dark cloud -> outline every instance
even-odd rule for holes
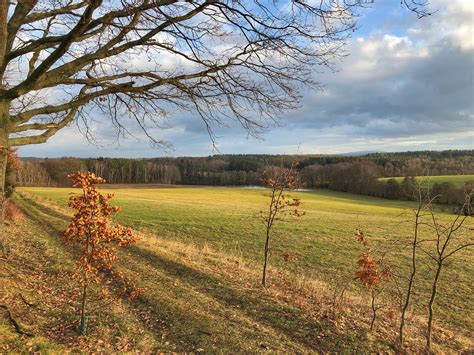
[[[408,48],[400,48],[390,49],[390,43],[399,40],[395,37],[374,36],[361,42],[355,41],[353,45],[353,55],[342,64],[342,70],[332,77],[326,76],[320,79],[326,83],[326,93],[307,96],[303,104],[304,109],[298,113],[293,122],[288,121],[289,125],[312,128],[320,128],[352,125],[357,132],[366,136],[401,137],[423,134],[460,132],[473,129],[474,96],[473,91],[473,50],[465,50],[443,38],[425,48],[418,48],[416,43],[410,44]],[[364,47],[377,47],[371,55],[364,54]],[[405,53],[399,59],[400,50]],[[405,42],[409,39],[399,39]]]

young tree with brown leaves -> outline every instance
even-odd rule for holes
[[[269,253],[271,232],[275,222],[281,220],[284,216],[300,217],[304,215],[304,212],[300,211],[301,202],[299,198],[290,197],[290,191],[297,189],[300,185],[299,175],[294,163],[291,168],[279,167],[274,167],[264,172],[264,185],[270,190],[269,197],[269,201],[268,210],[260,212],[262,221],[265,226],[265,235],[264,260],[262,279],[262,285],[266,288],[266,282],[267,268]]]
[[[117,249],[136,242],[137,238],[130,228],[112,224],[111,216],[119,211],[119,207],[111,206],[109,200],[114,196],[111,194],[103,195],[97,189],[96,185],[106,181],[89,172],[85,173],[80,172],[70,176],[74,187],[82,189],[82,193],[71,195],[68,206],[77,210],[69,226],[63,234],[64,240],[68,243],[78,245],[80,252],[78,265],[79,269],[75,277],[82,284],[82,291],[80,313],[80,333],[84,336],[87,332],[87,317],[86,312],[88,288],[92,284],[106,285],[111,283],[106,278],[105,273],[111,275],[123,282],[123,277],[121,273],[111,271],[113,264],[117,259]],[[138,295],[141,291],[136,289],[131,291],[129,296],[132,298]],[[122,293],[129,291],[124,286]]]
[[[370,331],[372,331],[377,317],[377,311],[383,307],[383,305],[376,305],[376,298],[383,290],[383,285],[391,279],[392,275],[391,268],[383,264],[383,257],[379,258],[375,257],[363,232],[359,227],[355,233],[358,242],[363,245],[363,250],[360,254],[357,263],[357,268],[355,274],[355,279],[357,280],[371,292],[371,304],[372,316],[370,326]]]
[[[310,77],[314,66],[329,66],[345,55],[344,45],[354,29],[359,10],[369,5],[367,0],[309,2],[300,0],[263,2],[259,1],[209,0],[186,1],[168,0],[128,0],[114,1],[92,0],[1,0],[0,5],[0,199],[4,193],[6,155],[10,147],[43,143],[78,117],[83,118],[86,135],[92,139],[87,123],[92,115],[100,116],[99,111],[109,116],[119,133],[129,133],[123,122],[130,117],[153,143],[160,145],[165,143],[150,134],[152,126],[164,126],[166,113],[181,110],[191,110],[198,114],[213,138],[211,126],[221,123],[225,117],[232,117],[252,134],[257,134],[283,112],[298,107],[300,87],[315,84]],[[420,17],[429,14],[423,0],[403,0],[404,5]],[[393,0],[395,6],[400,0]]]

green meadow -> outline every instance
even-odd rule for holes
[[[437,176],[419,176],[415,178],[420,184],[424,188],[430,187],[437,183],[437,184],[448,182],[452,183],[457,188],[463,188],[465,183],[469,181],[474,181],[474,175],[441,175]],[[404,177],[395,177],[394,179],[400,183],[403,181]],[[392,178],[380,178],[379,181],[386,181]]]
[[[330,284],[341,283],[354,284],[353,278],[357,257],[361,250],[354,237],[354,230],[359,227],[363,229],[376,250],[387,251],[387,258],[396,271],[402,273],[407,271],[409,266],[409,242],[412,234],[413,202],[403,202],[322,190],[293,193],[302,200],[302,208],[307,214],[296,220],[287,218],[277,224],[271,241],[270,272],[269,281],[280,270],[296,276]],[[197,187],[177,188],[124,188],[106,190],[115,194],[114,203],[121,207],[121,212],[115,217],[118,223],[130,226],[150,236],[200,249],[211,249],[247,264],[259,272],[263,254],[264,228],[260,218],[260,211],[265,209],[268,198],[264,189],[253,188]],[[473,318],[465,316],[474,312],[474,302],[471,286],[474,282],[474,258],[470,249],[459,256],[443,274],[437,306],[438,317],[454,328],[474,331]],[[68,195],[75,190],[66,188],[32,188],[19,188],[20,196],[36,196],[45,203],[67,208]],[[433,275],[432,266],[426,258],[420,262],[416,300],[418,311],[423,315],[430,280]],[[285,262],[283,253],[288,253],[294,258],[291,263]],[[441,212],[442,220],[448,220],[454,216]],[[428,230],[423,230],[424,236],[429,238]]]
[[[195,245],[205,245],[231,253],[236,253],[248,260],[258,261],[261,259],[264,228],[260,218],[260,211],[266,208],[267,198],[265,190],[245,188],[165,188],[151,189],[134,188],[109,190],[116,195],[112,202],[121,207],[121,211],[116,217],[116,222],[163,237]],[[280,255],[287,251],[299,261],[290,267],[302,268],[305,273],[322,275],[351,274],[359,248],[353,237],[355,229],[360,225],[376,242],[393,241],[409,237],[411,230],[405,222],[409,217],[408,211],[414,207],[415,203],[394,201],[327,191],[295,193],[302,200],[305,216],[296,220],[288,218],[276,225],[275,234],[272,240],[272,264],[287,266]],[[68,195],[74,190],[64,188],[23,188],[19,191],[25,191],[49,200],[63,207],[67,206]]]

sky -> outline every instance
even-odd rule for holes
[[[263,133],[259,139],[249,136],[239,125],[215,128],[217,147],[213,146],[205,127],[197,116],[190,113],[170,113],[168,126],[152,130],[153,137],[168,141],[172,147],[166,150],[153,147],[139,131],[134,137],[124,137],[117,143],[114,136],[103,134],[111,129],[103,120],[94,124],[93,129],[97,133],[98,143],[90,144],[74,124],[64,129],[44,144],[20,148],[20,156],[51,157],[69,156],[86,157],[146,157],[169,156],[205,156],[215,154],[338,154],[356,152],[461,149],[474,149],[474,0],[431,0],[430,9],[437,11],[432,16],[420,19],[400,6],[400,0],[375,0],[375,4],[362,12],[358,24],[359,28],[353,35],[347,48],[350,55],[336,64],[337,72],[314,73],[314,79],[324,86],[322,90],[302,89],[303,98],[299,109],[285,114],[278,125]]]

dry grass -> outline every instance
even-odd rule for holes
[[[332,285],[336,280],[351,281],[352,289],[357,288],[352,280],[360,249],[353,236],[354,230],[359,226],[363,228],[371,242],[377,249],[387,251],[387,262],[398,272],[408,272],[410,261],[408,244],[412,231],[412,209],[417,205],[411,202],[394,201],[363,196],[318,190],[294,195],[301,198],[306,215],[297,221],[279,223],[275,228],[275,238],[272,243],[270,265],[292,273],[297,278],[317,279]],[[117,222],[161,238],[199,246],[206,245],[226,255],[231,255],[258,265],[262,262],[263,225],[259,217],[259,212],[267,203],[266,191],[256,189],[203,187],[166,189],[119,189],[112,191],[117,195],[113,202],[122,207],[122,212],[115,217]],[[474,253],[467,251],[452,259],[452,263],[443,273],[436,302],[436,321],[442,321],[444,325],[466,335],[474,331],[474,317],[466,317],[465,314],[474,314],[474,301],[470,285],[474,284]],[[429,257],[420,254],[420,275],[417,279],[417,293],[414,298],[418,314],[427,314],[425,305],[434,273],[429,264]],[[47,188],[21,188],[21,193],[26,191],[41,197],[40,204],[46,204],[53,213],[60,212],[55,204],[64,208],[71,189]],[[423,238],[429,239],[431,231],[427,228],[422,228]],[[443,212],[440,216],[446,222],[453,216]],[[282,256],[289,253],[294,261],[287,263]]]
[[[145,295],[132,303],[121,302],[96,314],[91,324],[90,338],[77,337],[74,328],[77,292],[67,280],[73,269],[73,251],[65,249],[56,236],[63,230],[70,212],[48,200],[26,197],[17,201],[28,217],[20,224],[3,230],[13,254],[5,262],[10,271],[0,276],[9,280],[1,285],[0,298],[10,306],[23,325],[38,336],[32,339],[16,336],[7,320],[0,324],[0,332],[7,335],[0,342],[3,349],[19,351],[64,349],[84,351],[101,350],[127,350],[136,349],[144,351],[170,350],[194,352],[262,352],[271,351],[294,352],[393,352],[397,328],[396,320],[383,313],[377,323],[374,333],[367,332],[370,311],[365,294],[345,287],[350,281],[346,277],[334,275],[332,284],[315,275],[302,274],[295,278],[295,269],[286,264],[283,255],[273,254],[272,259],[281,258],[282,262],[270,268],[270,287],[262,289],[259,284],[262,266],[256,261],[248,258],[237,244],[231,252],[206,242],[198,243],[173,239],[144,231],[138,244],[121,254],[120,270],[135,280],[138,286],[145,289]],[[445,327],[434,329],[438,352],[457,352],[472,349],[472,340]],[[425,319],[411,314],[407,331],[408,350],[414,352],[422,351]],[[37,303],[48,312],[33,311],[18,297],[18,288],[31,303]]]
[[[387,311],[381,312],[376,324],[376,331],[372,333],[368,332],[368,324],[370,317],[370,308],[367,297],[360,293],[356,293],[346,290],[342,296],[334,302],[334,293],[340,294],[341,289],[351,280],[341,280],[333,285],[307,277],[295,278],[293,273],[287,272],[281,269],[270,267],[272,282],[270,287],[263,289],[258,285],[261,275],[260,266],[212,249],[207,244],[203,247],[171,241],[151,235],[144,235],[139,246],[177,261],[186,260],[186,264],[194,269],[201,270],[217,275],[223,280],[230,280],[238,286],[255,293],[264,293],[284,304],[289,304],[303,311],[308,320],[328,320],[329,327],[311,335],[320,340],[334,338],[334,350],[338,349],[339,344],[337,337],[353,331],[361,331],[364,338],[358,341],[367,341],[377,348],[382,344],[390,348],[390,344],[395,343],[398,335],[398,321]],[[439,351],[448,352],[453,349],[464,350],[472,349],[473,345],[471,338],[438,327],[436,336],[438,344],[444,344],[436,349]],[[426,322],[426,318],[412,314],[408,316],[410,325],[406,328],[407,338],[407,349],[416,352],[421,352],[424,339],[424,329]]]
[[[4,310],[0,309],[0,352],[61,352],[67,349],[71,351],[77,350],[89,352],[94,351],[121,351],[134,348],[143,351],[170,350],[143,327],[140,319],[129,312],[127,302],[118,302],[94,315],[91,321],[95,323],[88,338],[77,336],[77,315],[79,292],[76,285],[69,280],[75,267],[69,251],[62,247],[55,235],[48,234],[42,227],[25,219],[19,224],[7,226],[0,226],[1,241],[9,245],[9,255],[0,259],[0,304],[7,306],[14,318],[25,332],[32,333],[32,337],[17,334]]]

